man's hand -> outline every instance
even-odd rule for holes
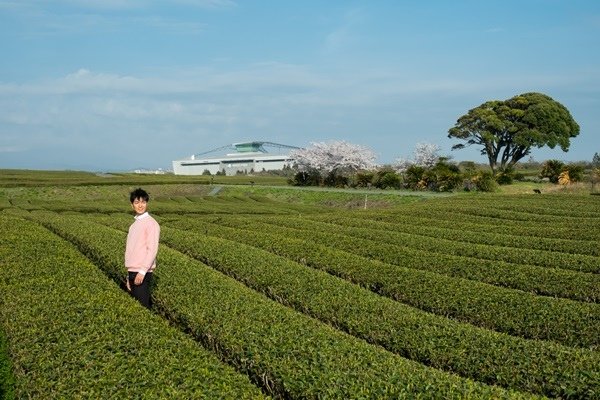
[[[136,286],[141,285],[143,282],[145,275],[141,274],[142,273],[137,273],[135,278],[134,283]]]
[[[130,291],[131,293],[131,288],[129,280],[129,276],[126,276],[126,287],[129,293]]]

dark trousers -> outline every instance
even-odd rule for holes
[[[128,277],[132,296],[138,300],[141,304],[147,308],[151,309],[151,304],[150,289],[152,278],[152,273],[146,273],[143,282],[139,285],[135,285],[134,281],[137,274],[137,272],[128,272]]]

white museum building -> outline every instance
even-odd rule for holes
[[[229,175],[235,175],[239,173],[251,174],[257,172],[283,169],[292,166],[293,160],[289,154],[290,150],[298,149],[298,147],[262,141],[253,141],[228,145],[205,152],[193,155],[188,158],[172,161],[174,175],[203,175],[207,171],[212,175],[218,173]]]

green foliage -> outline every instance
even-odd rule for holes
[[[334,232],[349,232],[348,228],[325,232],[311,224],[294,219],[273,217],[265,221],[282,236],[302,241],[305,248],[302,256],[296,255],[294,260],[319,258],[310,264],[370,288],[375,288],[378,293],[434,313],[448,316],[483,327],[524,337],[556,341],[569,346],[587,347],[600,345],[600,339],[596,333],[595,319],[600,318],[600,308],[590,304],[575,305],[563,299],[554,299],[474,282],[464,282],[460,279],[456,279],[413,269],[429,269],[432,273],[463,268],[465,276],[469,276],[469,267],[475,262],[482,269],[494,264],[491,260],[487,263],[480,258],[500,258],[505,249],[491,246],[453,245],[449,241],[432,238],[422,245],[423,238],[413,236],[410,244],[411,235],[396,235],[395,240],[408,246],[394,245],[382,240],[380,235],[367,240]],[[219,222],[237,227],[248,225],[248,221],[227,218]],[[478,255],[479,259],[457,256],[472,247],[471,254]],[[436,246],[439,253],[427,252],[423,250]],[[334,249],[325,248],[321,243],[332,243]],[[598,266],[590,264],[590,271],[598,272]],[[594,299],[598,297],[597,288],[591,290]],[[532,278],[522,274],[520,280],[525,281]],[[546,259],[538,257],[540,263],[545,262],[550,254],[546,254]],[[253,225],[257,228],[263,224],[254,220]],[[315,246],[308,252],[308,242]],[[578,256],[560,257],[564,260]],[[416,244],[421,250],[411,249]],[[452,255],[442,256],[446,252],[452,252]],[[511,254],[516,256],[525,250]],[[511,267],[504,263],[504,269]],[[288,257],[287,253],[279,254]],[[355,255],[351,258],[347,253]]]
[[[259,226],[252,229],[230,228],[200,221],[190,221],[183,218],[169,223],[182,229],[164,228],[166,243],[239,280],[279,301],[360,337],[371,343],[375,343],[401,355],[478,380],[519,390],[525,390],[553,396],[561,396],[567,394],[585,395],[589,389],[589,380],[581,377],[580,370],[585,368],[594,376],[600,376],[600,370],[593,371],[589,366],[600,362],[600,355],[592,351],[576,350],[544,342],[532,342],[453,322],[378,296],[356,286],[253,247],[258,246],[282,254],[287,247],[286,257],[290,257],[294,251],[310,266],[314,260],[303,256],[316,250],[305,246],[303,242],[282,238]],[[318,225],[320,230],[337,230],[335,226]],[[247,247],[239,242],[251,244]],[[401,320],[396,315],[404,315]],[[235,238],[235,242],[227,239]]]
[[[514,170],[511,168],[505,168],[497,173],[495,177],[496,181],[499,185],[509,185],[513,183],[514,177]]]
[[[453,164],[448,163],[446,159],[440,158],[434,166],[428,168],[414,164],[408,167],[404,173],[404,185],[413,190],[429,190],[439,192],[450,192],[462,186],[463,182],[463,177],[458,166]]]
[[[261,392],[243,375],[238,373],[192,341],[188,336],[170,326],[166,321],[142,308],[138,303],[106,278],[93,264],[66,242],[36,224],[20,219],[0,216],[0,266],[0,330],[5,331],[10,345],[15,381],[15,397],[19,399],[130,398],[264,398]],[[121,280],[125,272],[120,269],[119,274]]]
[[[374,173],[371,171],[360,171],[358,172],[357,172],[354,178],[354,187],[361,187],[363,188],[368,187],[372,184],[374,176]]]
[[[593,157],[592,162],[592,168],[600,168],[600,154],[599,154],[596,152]]]
[[[425,188],[426,184],[424,180],[426,169],[423,167],[413,164],[407,168],[407,169],[404,173],[404,181],[406,186],[411,189],[416,190],[420,190]]]
[[[583,166],[575,164],[567,164],[562,170],[568,172],[571,183],[579,182],[583,180],[584,169]]]
[[[453,145],[453,149],[460,149],[472,145],[481,146],[481,154],[488,157],[489,164],[495,174],[498,167],[502,169],[513,166],[520,160],[530,154],[532,148],[539,148],[547,146],[551,148],[558,146],[564,151],[568,151],[570,144],[570,140],[579,134],[579,126],[565,107],[548,96],[540,93],[524,93],[503,101],[494,100],[486,102],[468,112],[457,120],[455,126],[449,129],[448,137],[458,139],[464,143]]]
[[[12,371],[12,365],[9,357],[8,344],[5,334],[0,324],[0,399],[5,400],[15,400],[14,385],[14,377]]]
[[[372,182],[374,187],[381,189],[400,189],[402,183],[401,178],[395,171],[390,168],[384,168],[377,171],[374,175]]]
[[[472,161],[461,161],[458,165],[461,170],[462,170],[465,177],[467,178],[471,178],[475,176],[477,174],[478,170],[477,165]]]
[[[295,186],[319,186],[321,182],[321,177],[319,171],[315,169],[310,169],[305,171],[299,171],[295,174],[293,178],[289,183]]]
[[[493,192],[497,190],[498,185],[491,171],[480,171],[473,179],[473,181],[477,190],[483,192]]]
[[[220,171],[214,176],[201,175],[189,176],[166,174],[162,175],[129,173],[116,173],[102,174],[73,171],[44,171],[12,170],[0,169],[0,187],[11,188],[44,188],[51,187],[51,189],[68,187],[72,188],[90,186],[112,186],[117,185],[139,187],[147,187],[151,185],[175,185],[179,184],[208,185],[212,183],[217,184],[249,184],[251,180],[258,184],[273,185],[285,185],[287,180],[283,177],[273,176],[225,176],[224,172]]]
[[[247,398],[253,395],[232,394],[231,380],[197,357],[198,343],[179,345],[181,331],[185,344],[193,338],[215,355],[236,368],[247,385],[248,379],[279,398],[395,398],[410,397],[479,398],[519,397],[596,398],[600,388],[598,327],[600,299],[598,203],[592,196],[558,194],[528,195],[475,194],[448,196],[431,192],[399,197],[376,189],[369,190],[369,203],[385,202],[387,208],[363,210],[365,191],[260,187],[231,176],[241,184],[222,187],[218,194],[208,196],[211,186],[165,180],[169,185],[151,185],[152,211],[164,227],[154,297],[157,315],[136,310],[137,304],[104,277],[120,282],[124,274],[122,259],[125,233],[131,222],[127,203],[128,184],[91,185],[98,177],[77,177],[87,186],[72,186],[73,176],[51,187],[53,176],[22,175],[27,187],[0,187],[0,334],[6,333],[17,398],[197,397],[196,387],[208,398]],[[126,392],[123,384],[136,368],[131,360],[143,359],[166,392],[146,391]],[[151,325],[152,350],[160,354],[130,353],[129,339],[146,343],[139,333]],[[35,219],[61,235],[66,241],[14,215]],[[359,210],[339,210],[351,201],[361,205]],[[150,382],[143,374],[134,390]],[[482,383],[528,393],[505,392]],[[2,347],[0,338],[0,388],[2,384]],[[164,327],[165,340],[154,327],[156,323]],[[476,169],[462,177],[475,180]]]
[[[568,177],[570,182],[578,182],[583,180],[583,173],[584,171],[583,166],[575,164],[566,164],[558,160],[547,160],[543,165],[540,174],[540,178],[548,178],[550,182],[554,183],[558,183],[561,173],[566,172],[568,173]]]
[[[481,384],[414,363],[357,339],[271,301],[233,280],[178,252],[162,246],[159,252],[159,259],[167,268],[157,269],[155,274],[159,282],[153,293],[155,303],[160,312],[239,369],[258,380],[277,397],[304,398],[324,397],[335,398],[349,398],[362,394],[368,398],[391,398],[439,395],[448,398],[525,397],[520,394]],[[36,216],[70,239],[112,277],[122,270],[121,253],[114,250],[122,247],[125,233],[98,225],[89,230],[89,222],[75,219],[55,218],[46,213]],[[236,265],[252,268],[243,258],[243,252],[228,253]]]
[[[449,164],[446,160],[440,159],[433,167],[425,171],[423,178],[427,183],[428,189],[440,192],[447,192],[455,190],[462,185],[463,179],[458,166],[453,164]]]
[[[565,165],[564,163],[558,160],[548,160],[543,163],[542,169],[540,173],[540,178],[548,178],[550,182],[554,183],[558,183],[558,179],[560,174],[564,169]]]
[[[347,187],[349,183],[350,179],[347,174],[341,174],[339,171],[335,170],[327,174],[323,180],[323,185],[330,187],[336,187],[340,188]]]

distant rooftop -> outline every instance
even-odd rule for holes
[[[234,150],[235,154],[264,153],[273,153],[273,151],[266,150],[268,149],[277,149],[276,153],[280,153],[284,148],[285,150],[292,149],[299,149],[299,147],[271,142],[261,141],[252,141],[250,142],[243,142],[235,143],[192,155],[191,159],[198,159],[207,154]]]

